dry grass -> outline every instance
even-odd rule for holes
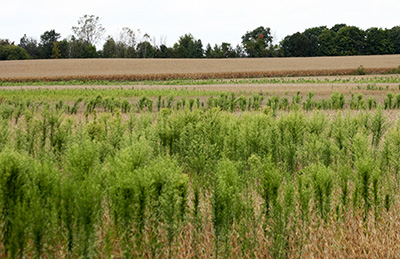
[[[364,223],[362,217],[354,214],[353,209],[350,207],[344,218],[337,219],[333,214],[326,224],[317,216],[312,214],[309,224],[302,226],[301,219],[291,232],[287,249],[287,258],[400,258],[400,213],[398,203],[388,212],[383,211],[377,221],[370,215],[368,221]],[[202,225],[197,231],[191,220],[184,225],[175,240],[172,258],[215,258],[214,230],[212,225],[210,197],[206,197],[201,203]],[[265,235],[262,222],[257,221],[254,234],[250,228],[243,237],[239,232],[239,226],[235,223],[229,239],[230,253],[223,258],[273,258],[271,252],[272,238],[269,234]],[[147,229],[144,244],[145,250],[144,254],[140,254],[134,249],[135,257],[140,258],[152,258],[148,248],[151,230]],[[244,251],[242,246],[244,239],[255,237],[255,243]],[[123,256],[118,241],[113,248],[113,255],[119,259]],[[167,250],[165,246],[158,253],[158,258],[167,258]],[[166,232],[160,232],[159,241],[166,242]],[[101,240],[98,250],[102,251],[105,247]],[[256,214],[262,213],[260,207]],[[257,203],[262,201],[257,199]]]
[[[84,79],[97,80],[143,80],[187,78],[195,79],[214,78],[238,78],[284,76],[307,76],[330,75],[343,75],[352,74],[360,66],[364,67],[366,73],[387,73],[400,66],[400,55],[382,55],[380,56],[327,57],[301,58],[270,58],[248,59],[80,59],[52,60],[0,61],[0,80],[10,81],[43,80],[51,81],[58,80]]]

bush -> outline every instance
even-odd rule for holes
[[[14,45],[0,45],[0,60],[18,60],[29,59],[30,57],[26,50],[18,46]]]
[[[355,75],[366,75],[366,71],[364,67],[361,65],[352,73]]]

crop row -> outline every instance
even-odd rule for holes
[[[185,89],[175,90],[114,90],[94,91],[81,89],[78,93],[84,92],[83,97],[79,97],[74,101],[68,101],[78,94],[71,90],[63,91],[59,90],[9,91],[4,91],[0,101],[0,114],[3,119],[14,118],[16,121],[27,112],[40,110],[44,107],[54,108],[58,113],[71,114],[84,113],[86,117],[96,111],[113,112],[117,110],[121,113],[140,112],[152,112],[164,109],[181,110],[207,109],[216,108],[226,111],[234,112],[257,111],[262,110],[266,113],[271,113],[275,115],[279,111],[289,111],[302,109],[307,111],[316,110],[342,110],[346,109],[357,110],[373,110],[380,106],[387,110],[400,108],[400,95],[389,92],[379,100],[374,96],[364,97],[361,93],[357,94],[352,93],[347,100],[343,93],[334,92],[330,97],[314,99],[314,92],[309,92],[305,97],[298,92],[292,96],[268,96],[257,93],[251,95],[245,94],[238,95],[226,92],[201,92],[206,95],[215,94],[217,96],[207,96],[191,97],[198,91]],[[167,96],[160,95],[156,98],[144,95],[136,97],[140,94],[158,94],[167,94]],[[180,97],[175,95],[187,95],[187,97]],[[33,95],[37,101],[31,101]],[[73,94],[69,96],[63,93]]]
[[[377,74],[399,74],[400,68],[365,68],[361,66],[356,69],[338,69],[316,70],[304,70],[264,71],[242,72],[225,72],[203,73],[163,73],[159,74],[153,73],[146,74],[116,75],[88,75],[52,76],[40,77],[36,76],[28,77],[4,77],[0,78],[1,82],[16,82],[61,81],[69,81],[73,80],[86,81],[134,81],[157,80],[165,80],[188,79],[194,80],[205,79],[219,79],[242,78],[278,77],[307,76],[321,76],[344,75],[354,75]]]

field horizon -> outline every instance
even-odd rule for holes
[[[130,80],[134,81],[147,80],[163,80],[184,78],[191,79],[226,78],[241,78],[290,76],[348,75],[360,73],[371,74],[382,74],[397,71],[400,64],[400,55],[379,55],[375,56],[319,57],[289,58],[252,58],[230,59],[72,59],[40,60],[0,61],[0,80],[13,82],[28,81],[90,80]]]

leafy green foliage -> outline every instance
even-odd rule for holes
[[[2,257],[57,257],[61,253],[69,257],[97,257],[105,254],[120,257],[177,257],[184,235],[191,233],[194,254],[201,256],[205,254],[198,245],[204,239],[203,232],[209,231],[208,242],[214,242],[217,256],[228,257],[249,254],[256,256],[263,244],[267,244],[269,257],[288,257],[309,242],[307,238],[317,229],[340,225],[340,220],[350,219],[363,221],[364,229],[371,228],[370,219],[378,226],[397,203],[400,149],[399,124],[390,122],[388,112],[378,105],[378,109],[346,112],[341,110],[351,106],[342,102],[340,93],[328,97],[330,107],[339,111],[321,112],[322,104],[311,95],[304,103],[309,103],[310,111],[290,108],[303,103],[297,94],[292,98],[254,94],[250,95],[218,94],[214,96],[211,107],[198,105],[200,99],[189,98],[190,91],[167,91],[167,96],[158,91],[160,111],[146,112],[134,110],[122,114],[122,104],[124,99],[133,107],[140,101],[154,100],[153,92],[138,92],[131,90],[116,90],[122,99],[113,93],[91,90],[80,100],[73,93],[70,103],[57,98],[44,100],[39,95],[31,99],[26,92],[3,96],[0,103],[0,147],[0,213]],[[363,98],[354,95],[355,109],[361,109]],[[72,114],[68,106],[78,102],[77,114]],[[163,102],[170,100],[170,108],[162,108]],[[52,94],[52,90],[44,90],[41,95]],[[136,99],[125,97],[137,92]],[[348,213],[351,202],[353,206],[353,215]],[[244,99],[244,112],[240,111]]]

